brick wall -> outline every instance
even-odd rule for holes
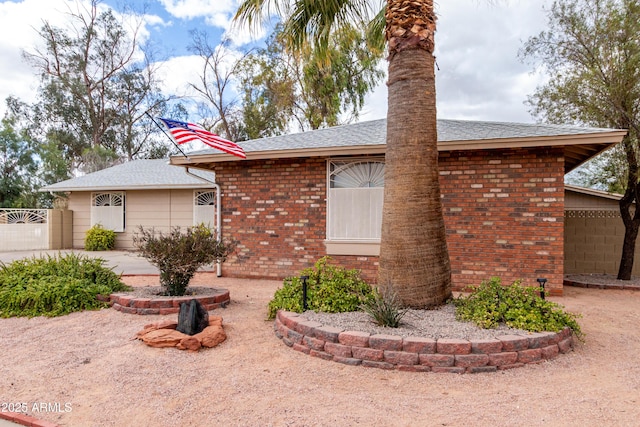
[[[278,278],[298,274],[300,270],[314,264],[316,260],[325,255],[326,191],[326,160],[318,158],[306,159],[292,159],[273,161],[249,161],[214,164],[216,179],[221,187],[222,197],[222,220],[223,236],[233,237],[239,242],[237,253],[229,258],[223,265],[224,276]]]
[[[458,289],[494,276],[500,276],[506,285],[519,278],[534,286],[536,277],[547,277],[548,287],[554,294],[561,294],[563,269],[563,173],[564,161],[562,148],[527,150],[494,150],[476,153],[462,152],[441,153],[440,163],[443,200],[454,286]],[[325,255],[326,193],[326,158],[219,163],[213,165],[222,191],[223,234],[239,240],[238,252],[223,265],[224,276],[280,278],[296,274]],[[350,256],[333,256],[335,262],[350,268],[359,268],[369,281],[375,281],[378,257]]]
[[[563,278],[564,160],[562,148],[527,150],[522,149],[442,153],[440,157],[441,185],[449,251],[451,260],[453,284],[457,287],[475,284],[493,276],[501,276],[504,285],[521,278],[527,285],[537,285],[536,278],[543,277],[548,279],[547,288],[553,294],[561,294]]]

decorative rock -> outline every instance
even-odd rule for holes
[[[194,336],[189,336],[184,338],[180,341],[176,347],[181,350],[198,351],[202,346],[200,341]]]
[[[211,316],[208,322],[209,326],[199,333],[191,336],[175,330],[177,326],[177,322],[169,321],[164,321],[146,325],[143,330],[137,333],[137,338],[142,340],[146,344],[152,347],[175,347],[181,350],[198,351],[201,347],[205,347],[209,348],[214,347],[227,339],[222,324],[222,317],[218,316]]]
[[[177,346],[180,342],[186,335],[177,331],[170,329],[159,329],[155,330],[152,330],[147,333],[143,335],[139,338],[149,346],[161,348],[166,347],[173,347]]]
[[[201,332],[193,336],[193,337],[198,339],[203,347],[211,348],[216,346],[226,340],[226,334],[223,329],[222,325],[215,325],[215,324],[206,328]]]
[[[192,299],[187,303],[181,303],[179,311],[177,331],[184,333],[191,336],[201,332],[208,326],[208,313],[197,299]]]

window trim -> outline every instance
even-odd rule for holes
[[[114,229],[112,228],[107,228],[112,230],[117,233],[126,233],[126,191],[97,191],[95,192],[91,192],[90,197],[90,217],[89,219],[91,228],[92,227],[97,224],[105,225],[98,221],[94,221],[94,209],[102,207],[113,207],[115,206],[110,205],[104,206],[96,206],[95,202],[97,195],[108,194],[112,197],[114,195],[118,195],[122,201],[120,206],[116,205],[115,207],[119,207],[121,208],[121,213],[122,217],[121,226]]]
[[[374,157],[346,157],[348,158],[341,157],[331,158],[327,159],[326,170],[326,182],[327,196],[325,241],[324,242],[327,255],[334,255],[373,256],[379,256],[380,248],[380,238],[341,238],[331,237],[331,232],[330,228],[331,200],[332,162],[358,163],[367,162],[375,162],[384,163],[384,157],[376,156]],[[381,187],[371,187],[375,189]]]

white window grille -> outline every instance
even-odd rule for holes
[[[116,232],[124,232],[125,226],[125,192],[109,192],[107,193],[92,193],[91,204],[91,226],[101,224],[104,228],[112,230]]]
[[[384,175],[384,159],[364,159],[353,161],[330,161],[329,170],[329,196],[327,214],[327,240],[379,240],[381,233]]]
[[[193,225],[203,224],[214,231],[215,227],[216,209],[217,209],[216,202],[216,192],[211,190],[205,191],[195,191],[194,194],[193,219]]]

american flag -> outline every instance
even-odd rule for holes
[[[207,145],[232,155],[246,159],[246,155],[244,151],[241,147],[234,143],[206,130],[199,125],[170,119],[158,118],[167,128],[170,133],[177,144],[182,144],[193,141],[200,141]]]

